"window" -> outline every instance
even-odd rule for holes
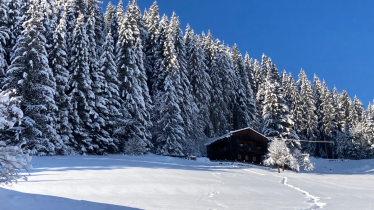
[[[241,155],[238,155],[238,159],[240,160],[241,159]]]
[[[256,161],[256,157],[253,157],[253,161],[255,162]]]
[[[248,162],[249,160],[249,156],[247,155],[246,154],[245,158]]]

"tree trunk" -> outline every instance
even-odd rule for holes
[[[278,164],[278,173],[280,173],[280,168]]]
[[[282,171],[284,171],[284,165],[282,165]]]

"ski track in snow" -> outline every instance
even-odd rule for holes
[[[220,203],[219,203],[209,200],[208,199],[220,194],[220,191],[217,190],[212,187],[209,187],[210,191],[211,192],[205,193],[205,195],[199,198],[206,201],[208,201],[217,205],[223,208],[227,209],[228,207]],[[217,185],[221,185],[225,184],[221,181],[223,180],[220,173],[211,173],[216,179],[213,180],[216,182],[217,182],[217,184],[213,184],[213,186]],[[207,210],[220,210],[218,209],[214,209],[210,208]]]
[[[313,210],[322,208],[326,206],[327,205],[326,203],[318,202],[320,199],[321,198],[311,195],[310,193],[303,190],[299,188],[292,185],[288,184],[288,178],[286,177],[284,177],[281,182],[281,184],[283,184],[289,187],[301,192],[309,199],[308,202],[314,204],[309,208],[303,210]]]
[[[264,174],[250,170],[246,169],[243,170],[256,174],[263,176],[265,176],[265,174]]]

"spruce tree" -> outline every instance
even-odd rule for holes
[[[129,4],[125,14],[123,23],[120,28],[119,33],[119,41],[117,46],[118,50],[117,59],[117,66],[119,75],[122,82],[120,88],[121,96],[124,102],[122,106],[126,108],[131,116],[132,123],[126,136],[126,141],[124,145],[125,154],[136,155],[142,155],[147,153],[150,149],[152,147],[150,129],[152,125],[150,118],[149,108],[151,103],[146,81],[147,79],[143,63],[143,48],[136,17],[136,9],[133,4]]]
[[[86,24],[84,20],[85,18],[83,14],[80,14],[77,19],[76,26],[73,33],[71,56],[69,66],[71,76],[70,85],[72,89],[71,95],[72,99],[72,109],[69,115],[69,120],[74,128],[73,133],[74,139],[71,139],[71,145],[80,153],[86,154],[84,153],[94,154],[99,153],[99,146],[93,143],[91,132],[94,128],[93,116],[91,115],[96,114],[93,106],[94,106],[95,95],[92,89],[92,81],[90,72],[89,59],[90,54],[88,50],[89,42],[86,30]]]
[[[234,129],[241,129],[252,125],[252,123],[256,115],[255,101],[253,97],[253,92],[251,88],[250,84],[248,80],[248,75],[241,55],[236,44],[232,47],[231,58],[232,58],[237,81],[236,80],[237,85],[236,92],[235,107],[236,113],[234,116]]]
[[[203,131],[200,127],[200,123],[197,118],[199,111],[197,106],[191,93],[191,86],[190,81],[188,76],[187,65],[186,47],[185,44],[182,31],[180,27],[179,19],[174,12],[170,22],[169,29],[173,35],[174,45],[174,49],[177,56],[177,60],[179,65],[180,83],[179,89],[177,90],[179,101],[179,106],[181,110],[181,115],[183,119],[184,123],[184,129],[186,138],[182,144],[184,150],[189,154],[198,152],[197,149],[197,145],[200,139],[205,138]]]
[[[72,133],[73,128],[71,124],[68,120],[69,110],[71,107],[71,103],[69,95],[66,94],[67,90],[69,89],[67,85],[70,77],[68,69],[68,62],[66,44],[66,24],[65,15],[63,14],[60,20],[59,24],[54,32],[51,50],[48,55],[49,63],[56,81],[56,91],[54,96],[58,110],[56,113],[56,129],[59,136],[65,145],[69,145],[69,139],[73,139]],[[67,154],[70,152],[68,148],[64,148],[57,153],[63,154]]]
[[[236,98],[236,94],[235,92],[237,84],[235,83],[236,77],[232,60],[230,54],[231,48],[224,46],[217,38],[215,42],[215,47],[217,50],[217,69],[215,81],[212,80],[212,83],[217,82],[221,82],[221,89],[217,86],[216,92],[221,94],[222,98],[218,99],[218,96],[214,96],[218,106],[216,111],[214,110],[217,114],[214,115],[219,116],[217,123],[217,134],[222,135],[226,133],[230,130],[234,130],[233,120],[234,108],[234,102]]]
[[[15,52],[12,58],[12,62],[7,72],[7,77],[5,87],[9,89],[13,88],[17,91],[13,93],[21,99],[21,109],[24,114],[22,121],[23,130],[19,139],[25,141],[24,149],[29,149],[31,154],[40,155],[54,155],[56,146],[59,149],[63,147],[63,143],[55,136],[57,135],[54,124],[57,107],[55,103],[54,96],[56,85],[53,74],[48,64],[46,48],[46,40],[43,34],[44,31],[42,10],[39,6],[40,1],[34,1],[27,12],[30,17],[23,25],[24,29],[14,48]],[[15,144],[18,142],[11,142]]]
[[[6,72],[8,65],[7,56],[8,58],[7,46],[7,42],[9,42],[10,34],[10,30],[7,25],[8,21],[8,6],[7,1],[0,1],[0,91],[2,88],[3,82]]]
[[[365,111],[364,107],[362,103],[357,97],[356,95],[353,102],[354,107],[355,111],[354,109],[356,116],[357,114],[357,119],[356,119],[358,123],[362,123],[364,121],[365,115]]]
[[[320,80],[315,73],[314,77],[312,89],[313,91],[313,96],[316,110],[315,111],[316,114],[318,119],[317,122],[317,128],[318,132],[316,134],[317,139],[321,139],[322,138],[321,134],[322,128],[322,115],[321,111],[322,107],[321,108],[322,100],[322,85]],[[320,145],[319,143],[318,145]]]
[[[335,115],[335,109],[333,105],[331,94],[324,80],[322,86],[320,99],[321,103],[320,105],[321,131],[320,129],[321,135],[321,139],[325,140],[326,141],[331,140],[329,141],[334,141],[336,137],[336,133],[335,132],[337,128],[337,127],[336,123],[334,119]],[[328,148],[329,146],[325,143],[323,144],[319,144],[320,149],[319,154],[319,155],[323,157],[322,153],[323,155],[324,153],[326,158],[327,158],[329,154]]]
[[[120,96],[120,92],[119,87],[121,83],[118,78],[117,66],[115,60],[113,39],[110,28],[103,46],[103,53],[101,56],[99,65],[100,71],[104,73],[104,87],[103,91],[102,96],[105,100],[105,110],[102,114],[105,121],[105,129],[113,139],[113,143],[117,146],[112,148],[113,150],[107,152],[117,152],[124,147],[123,143],[121,140],[127,133],[126,127],[130,124],[131,119],[125,107],[122,107],[123,102]]]
[[[118,18],[116,12],[116,8],[110,1],[107,6],[106,12],[104,18],[107,30],[111,32],[113,39],[114,51],[114,55],[116,52],[115,48],[118,40],[119,35],[118,32],[119,25],[118,27]]]
[[[247,73],[248,81],[254,96],[255,96],[255,90],[257,89],[256,85],[256,81],[254,67],[253,59],[249,57],[249,54],[247,53],[246,52],[244,61],[245,65],[245,72]]]
[[[163,45],[163,53],[164,59],[161,64],[161,70],[165,78],[160,84],[164,87],[157,89],[156,96],[154,101],[157,114],[159,117],[155,123],[156,150],[156,154],[163,155],[184,156],[182,144],[185,138],[185,133],[183,127],[184,123],[181,114],[181,110],[178,103],[180,101],[178,92],[180,89],[181,84],[179,68],[179,64],[177,59],[177,55],[175,51],[174,40],[174,28],[169,27],[166,34],[166,39]]]
[[[189,57],[187,68],[188,69],[191,87],[191,92],[193,96],[197,106],[199,110],[199,116],[201,123],[203,129],[206,136],[211,137],[213,136],[213,129],[209,114],[209,109],[208,102],[210,101],[211,79],[207,73],[207,69],[206,65],[204,61],[204,52],[199,42],[199,37],[195,34],[187,44],[186,42],[187,53]]]
[[[316,108],[315,107],[314,99],[313,95],[312,88],[310,81],[308,81],[307,77],[304,71],[302,69],[299,75],[298,86],[299,87],[302,104],[301,105],[303,115],[302,118],[303,121],[300,136],[301,139],[312,140],[316,140],[317,128],[317,121],[318,119],[315,113]],[[303,145],[303,149],[308,153],[314,155],[316,151],[315,148],[316,147],[315,143],[307,143]]]

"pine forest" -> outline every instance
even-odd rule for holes
[[[116,7],[109,2],[104,13],[98,0],[0,0],[0,141],[1,145],[19,145],[32,155],[41,156],[80,154],[95,155],[117,154],[142,155],[149,153],[166,156],[206,155],[204,144],[210,139],[224,135],[230,131],[251,127],[268,137],[290,139],[291,144],[314,157],[359,159],[374,158],[374,104],[369,104],[367,110],[356,96],[353,101],[345,90],[339,92],[314,75],[313,81],[309,81],[304,70],[296,77],[285,71],[281,74],[272,59],[263,54],[261,60],[254,59],[240,51],[238,45],[230,46],[212,36],[211,31],[197,35],[188,24],[182,31],[178,15],[161,16],[156,2],[142,13],[135,0],[124,6],[121,0]]]

